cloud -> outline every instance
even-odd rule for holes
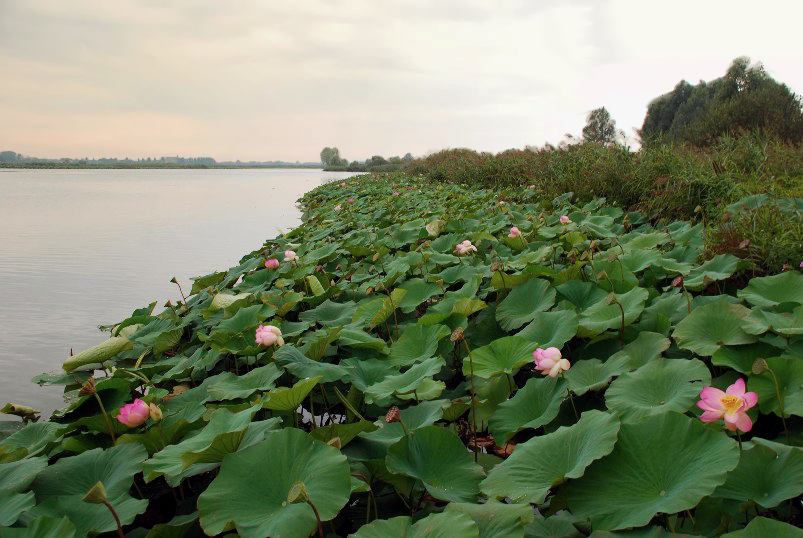
[[[0,147],[40,156],[155,156],[167,154],[212,155],[219,159],[315,159],[322,146],[335,144],[349,158],[422,152],[443,147],[469,146],[492,151],[558,140],[566,132],[579,132],[589,109],[606,104],[622,128],[639,127],[648,101],[684,78],[691,80],[721,76],[731,59],[745,53],[765,62],[770,72],[799,89],[803,84],[799,53],[787,43],[803,10],[799,2],[774,3],[772,9],[749,2],[676,2],[670,6],[624,0],[552,2],[513,1],[291,1],[221,3],[210,0],[165,2],[132,0],[52,2],[41,0],[0,0],[0,68],[5,75],[0,91]]]

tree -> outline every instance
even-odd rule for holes
[[[12,163],[17,162],[21,160],[21,156],[15,152],[11,151],[0,151],[0,162]]]
[[[326,147],[321,151],[320,156],[321,162],[324,168],[334,167],[337,166],[342,166],[344,162],[347,164],[346,160],[341,158],[337,147]]]
[[[614,121],[604,106],[593,110],[588,114],[586,125],[582,131],[584,141],[587,142],[607,144],[612,144],[616,143],[617,133],[616,126]]]

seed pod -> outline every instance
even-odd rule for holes
[[[391,423],[398,422],[401,420],[400,409],[396,406],[392,406],[388,411],[385,417],[386,423]]]

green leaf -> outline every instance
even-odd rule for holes
[[[751,312],[746,307],[723,300],[719,300],[696,308],[678,324],[672,335],[680,348],[687,349],[700,356],[710,356],[724,345],[739,345],[752,343],[757,339],[753,336],[748,334],[742,329],[743,320]]]
[[[356,303],[351,301],[344,303],[337,303],[327,300],[314,308],[301,313],[299,319],[313,323],[319,323],[324,326],[329,327],[335,327],[349,324],[357,307]]]
[[[509,498],[514,502],[542,504],[552,487],[563,482],[568,478],[580,478],[591,463],[607,455],[613,450],[620,426],[619,422],[613,415],[595,410],[584,412],[578,422],[569,427],[561,427],[551,433],[533,438],[519,445],[510,457],[492,469],[481,485],[482,492],[493,498]]]
[[[224,372],[210,379],[207,385],[209,400],[228,400],[246,398],[255,392],[268,390],[274,387],[274,381],[280,377],[282,372],[272,363],[265,366],[257,368],[243,375],[239,376],[231,372]]]
[[[547,310],[554,304],[556,293],[555,289],[551,287],[548,281],[540,278],[535,278],[514,288],[498,305],[496,311],[496,317],[501,327],[507,331],[516,329],[529,322],[535,317],[536,313]]]
[[[347,376],[347,370],[342,366],[329,363],[315,361],[307,357],[301,350],[290,344],[286,344],[277,350],[274,354],[274,359],[278,364],[286,369],[298,379],[304,379],[314,377],[320,377],[322,382],[326,383],[340,380]]]
[[[762,342],[758,342],[753,344],[741,345],[733,347],[723,346],[713,353],[711,360],[712,364],[719,366],[725,366],[745,374],[751,373],[753,365],[756,359],[762,358],[764,359],[777,356],[782,351],[777,348]]]
[[[691,270],[684,279],[684,286],[689,290],[700,290],[706,287],[713,282],[729,278],[736,270],[740,260],[731,254],[720,254]]]
[[[286,428],[277,432],[268,433],[264,441],[226,457],[217,476],[197,500],[201,526],[208,535],[216,535],[233,526],[242,538],[261,538],[265,536],[281,536],[289,538],[307,538],[317,526],[313,509],[306,503],[287,503],[288,493],[295,484],[302,483],[324,522],[333,519],[348,501],[351,488],[350,470],[346,458],[336,449],[312,438],[301,430]]]
[[[22,428],[4,439],[0,443],[0,462],[13,461],[29,456],[34,456],[42,452],[49,444],[54,442],[59,439],[63,426],[54,422],[42,421],[27,424]]]
[[[533,510],[528,505],[506,504],[490,501],[484,504],[474,504],[453,502],[448,504],[444,513],[458,512],[466,514],[471,517],[478,526],[480,538],[524,538],[524,527],[534,520]]]
[[[597,359],[586,359],[575,362],[568,371],[564,372],[563,375],[568,384],[568,389],[579,396],[581,396],[589,391],[597,391],[607,386],[612,378],[626,371],[626,367],[619,362],[608,360],[604,363]]]
[[[710,384],[711,379],[709,371],[705,364],[696,359],[663,359],[652,361],[633,372],[624,374],[612,383],[606,392],[605,397],[607,408],[621,417],[623,421],[631,422],[672,411],[683,413],[693,406],[703,388]]]
[[[191,290],[190,295],[194,295],[207,288],[215,286],[221,282],[226,276],[227,272],[217,272],[205,276],[192,278],[193,284]]]
[[[497,445],[503,445],[518,431],[525,428],[536,429],[551,422],[558,414],[562,401],[567,395],[566,382],[562,379],[545,377],[528,379],[525,386],[517,391],[514,397],[501,403],[489,420],[489,430]]]
[[[362,527],[355,533],[348,536],[352,538],[451,538],[459,536],[461,538],[480,538],[479,531],[476,523],[466,514],[454,510],[441,513],[433,513],[413,524],[411,518],[407,516],[400,516],[385,520],[376,520]]]
[[[737,466],[739,458],[738,444],[723,433],[707,428],[698,420],[671,412],[630,424],[622,424],[613,453],[589,466],[582,478],[567,484],[568,505],[574,515],[584,519],[588,518],[596,530],[614,530],[645,525],[658,513],[672,514],[693,508],[702,498],[713,493],[716,487],[724,483],[728,472]]]
[[[279,411],[292,411],[298,408],[307,396],[321,380],[320,376],[301,380],[297,382],[291,387],[279,387],[268,392],[263,406],[268,409]]]
[[[401,419],[405,426],[398,422],[386,423],[383,417],[375,423],[378,428],[373,431],[360,434],[358,439],[367,446],[376,458],[384,458],[387,448],[401,439],[405,434],[404,427],[410,432],[431,425],[442,418],[447,402],[441,401],[427,401],[401,410]]]
[[[803,274],[797,271],[786,271],[776,275],[765,277],[752,278],[745,289],[738,290],[737,294],[739,298],[747,301],[755,306],[764,307],[773,307],[781,303],[790,302],[803,304]]]
[[[398,286],[401,289],[405,290],[406,293],[398,305],[400,310],[404,313],[412,313],[420,304],[437,295],[441,292],[440,288],[434,284],[430,283],[423,279],[418,278],[406,281]]]
[[[778,538],[798,538],[803,537],[803,531],[799,528],[777,520],[759,516],[751,520],[749,524],[743,529],[721,535],[721,538],[765,538],[769,537]]]
[[[772,442],[753,437],[753,447],[743,450],[738,465],[728,476],[725,483],[714,492],[716,496],[742,501],[753,501],[765,508],[773,508],[783,501],[803,495],[803,449]]]
[[[463,374],[487,378],[501,374],[514,374],[523,366],[532,360],[532,353],[537,345],[517,336],[507,336],[495,340],[489,344],[472,350],[469,357],[463,358]]]
[[[15,523],[21,513],[33,507],[36,503],[33,492],[23,493],[31,484],[39,472],[47,466],[47,458],[32,458],[0,465],[0,526],[9,526]]]
[[[796,357],[772,357],[765,360],[778,381],[778,385],[783,403],[784,416],[794,415],[803,416],[803,360]],[[759,400],[759,407],[763,413],[772,412],[781,417],[781,407],[772,374],[768,371],[759,375],[751,374],[748,379],[748,388],[758,394]]]
[[[26,527],[20,527],[10,528],[0,527],[0,538],[73,538],[76,534],[76,529],[72,522],[65,516],[60,518],[44,516],[41,516],[29,522]]]
[[[369,403],[386,398],[396,393],[405,394],[414,392],[423,382],[425,378],[430,377],[438,373],[445,364],[444,360],[439,357],[433,357],[416,364],[403,373],[396,375],[390,375],[383,380],[366,388],[365,393],[366,401]]]
[[[553,347],[562,348],[564,344],[573,338],[577,332],[578,326],[578,315],[572,310],[562,310],[564,311],[536,312],[530,323],[514,335],[537,343],[541,348]]]
[[[445,325],[426,325],[414,324],[408,326],[402,333],[398,340],[391,346],[388,362],[396,367],[408,366],[434,356],[437,350],[440,340],[452,333]]]
[[[104,450],[93,449],[76,456],[61,459],[41,471],[31,486],[39,503],[28,512],[32,517],[42,516],[61,517],[66,515],[75,526],[77,536],[84,536],[89,532],[97,533],[114,531],[117,527],[111,514],[104,505],[86,503],[81,499],[98,482],[102,482],[106,490],[108,501],[114,506],[124,526],[131,523],[137,514],[144,513],[149,501],[134,499],[129,493],[134,475],[140,472],[147,453],[143,446],[135,444],[124,444]]]
[[[386,460],[388,470],[394,473],[406,475],[422,481],[429,494],[438,499],[459,502],[473,502],[479,492],[479,482],[485,476],[481,466],[475,463],[469,452],[457,436],[449,430],[435,426],[429,426],[411,432],[389,448]]]
[[[610,329],[619,329],[622,323],[626,326],[635,321],[644,309],[644,305],[649,295],[647,289],[637,287],[623,294],[614,294],[619,304],[612,303],[604,300],[582,311],[579,326],[578,335],[585,337],[590,337],[598,335]],[[625,315],[622,320],[622,311]]]

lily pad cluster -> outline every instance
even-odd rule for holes
[[[108,341],[65,360],[64,370],[40,375],[35,383],[64,386],[67,405],[45,421],[18,404],[6,408],[26,418],[21,429],[5,422],[0,434],[0,535],[77,537],[118,532],[127,536],[358,537],[566,537],[637,529],[640,535],[798,536],[803,488],[803,275],[796,270],[753,278],[749,264],[728,254],[703,260],[704,225],[681,221],[655,223],[600,200],[573,204],[571,193],[549,201],[526,189],[508,194],[400,176],[362,177],[321,186],[302,197],[303,224],[245,256],[235,268],[196,278],[188,297],[157,312],[152,303],[111,327]],[[753,428],[726,429],[727,421],[700,421],[699,395],[707,386],[724,390],[741,378],[758,403],[747,410]],[[560,368],[535,370],[532,353],[539,348],[564,359]]]

